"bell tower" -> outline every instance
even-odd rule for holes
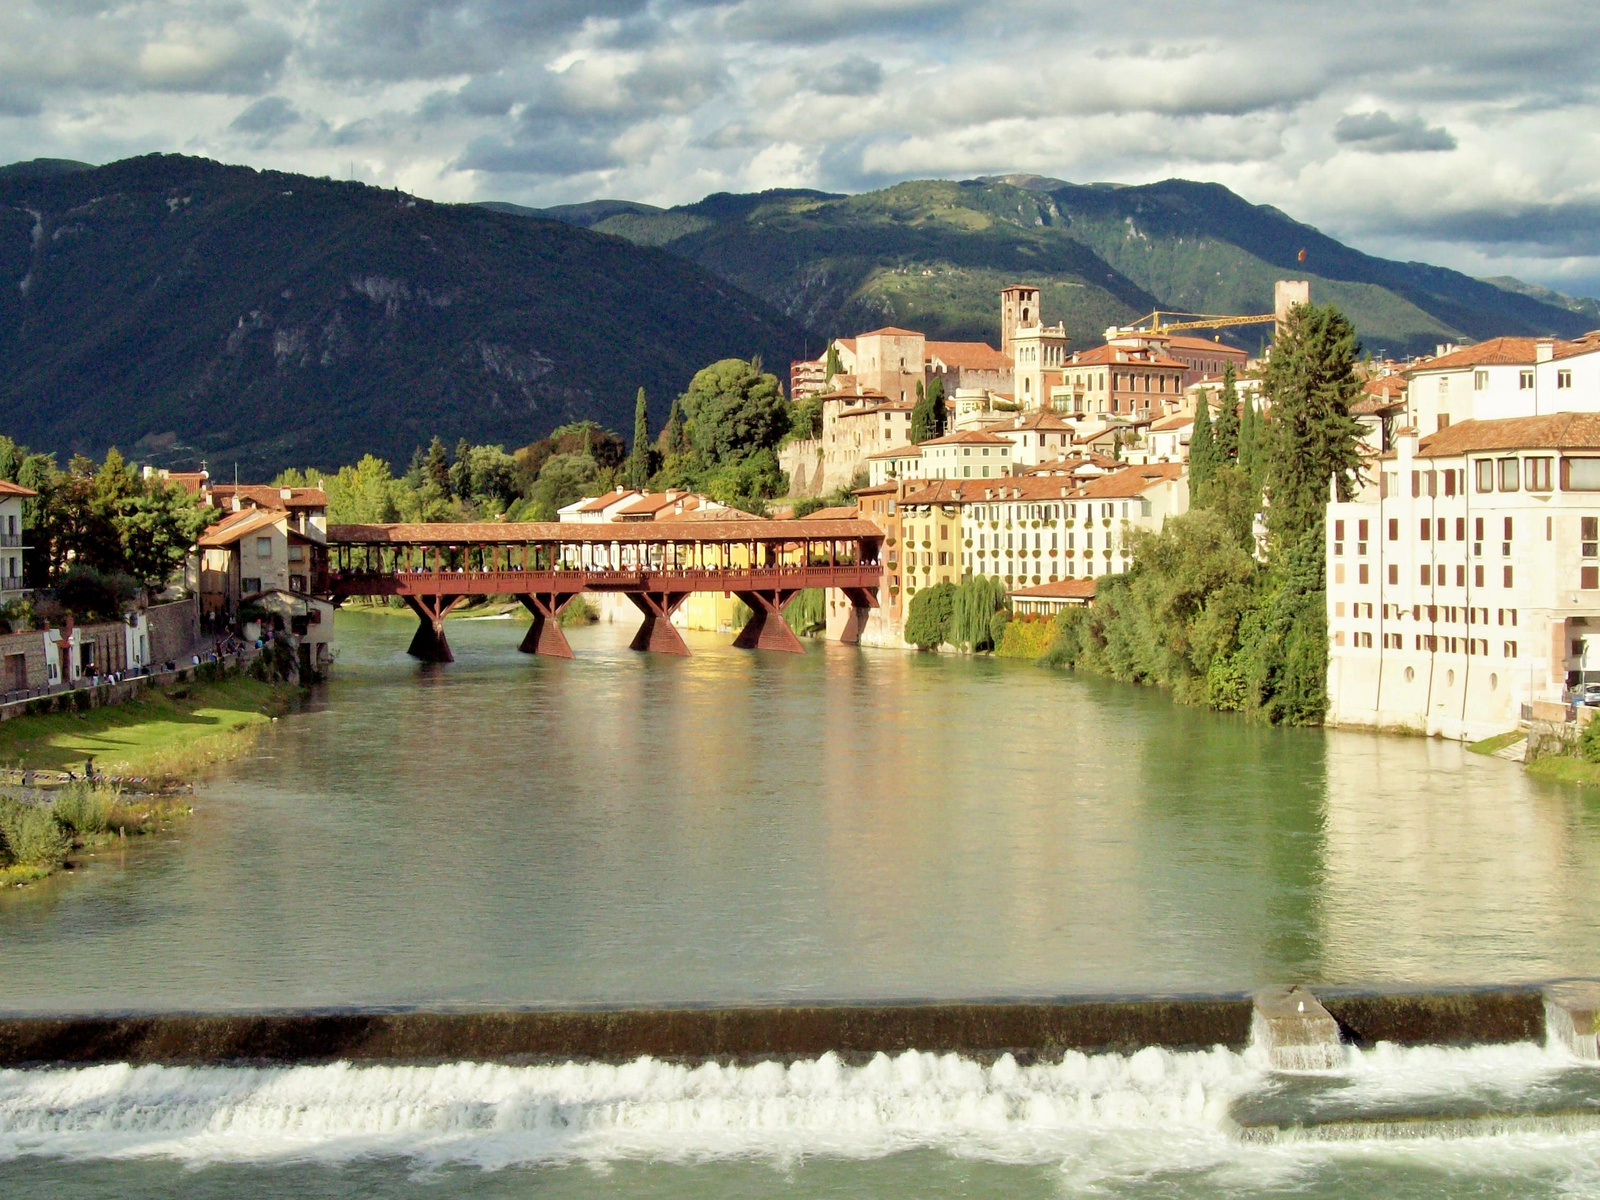
[[[1040,307],[1040,289],[1029,285],[1014,284],[1003,289],[1001,293],[1001,352],[1008,358],[1012,357],[1012,343],[1017,328],[1043,325]]]

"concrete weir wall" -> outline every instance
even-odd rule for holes
[[[559,1061],[625,1061],[645,1055],[667,1060],[742,1062],[811,1058],[832,1051],[852,1061],[912,1049],[991,1059],[1008,1052],[1025,1061],[1071,1050],[1128,1052],[1147,1046],[1187,1049],[1247,1045],[1254,1009],[1249,996],[994,1002],[543,1010],[484,1012],[337,1011],[202,1015],[0,1016],[0,1067],[115,1062],[183,1064],[326,1062]],[[1316,992],[1350,1043],[1469,1044],[1543,1039],[1545,1019],[1544,996],[1538,987],[1407,993]]]

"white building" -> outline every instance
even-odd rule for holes
[[[1168,517],[1188,511],[1186,472],[1179,463],[1126,468],[1074,487],[1069,480],[1047,476],[1028,476],[1000,482],[994,486],[970,489],[963,524],[963,574],[997,575],[1011,588],[1127,571],[1131,558],[1131,543],[1136,531],[1158,532]]]
[[[23,501],[37,495],[35,491],[8,481],[0,480],[0,596],[24,590],[24,556],[27,549],[23,532]]]
[[[1009,440],[986,430],[965,430],[918,443],[923,465],[917,477],[928,479],[988,479],[1009,476],[1012,472],[1012,446]]]
[[[1409,425],[1427,435],[1464,420],[1488,420],[1547,415],[1559,412],[1600,412],[1600,334],[1599,330],[1576,341],[1514,337],[1495,338],[1473,346],[1449,350],[1406,371]]]
[[[1562,702],[1592,638],[1600,652],[1600,414],[1561,413],[1547,416],[1454,422],[1426,439],[1403,433],[1355,502],[1330,504],[1327,519],[1330,724],[1404,729],[1472,740],[1515,728],[1526,707],[1538,701]]]

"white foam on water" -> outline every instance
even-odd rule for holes
[[[1227,1113],[1233,1099],[1268,1082],[1256,1056],[1219,1049],[1186,1054],[1150,1048],[1131,1055],[1066,1055],[1059,1061],[1021,1067],[1008,1055],[987,1066],[955,1055],[907,1053],[850,1067],[834,1055],[787,1064],[682,1066],[646,1059],[624,1064],[381,1066],[324,1065],[258,1069],[107,1066],[0,1072],[0,1161],[34,1154],[72,1159],[162,1157],[193,1163],[404,1157],[424,1166],[457,1163],[493,1168],[524,1164],[658,1160],[681,1162],[738,1157],[789,1161],[810,1155],[867,1158],[918,1148],[1006,1163],[1059,1163],[1068,1188],[1087,1191],[1108,1180],[1200,1172],[1227,1186],[1249,1187],[1290,1180],[1337,1158],[1403,1161],[1451,1172],[1498,1175],[1561,1163],[1580,1192],[1600,1185],[1600,1135],[1580,1133],[1384,1142],[1244,1146],[1231,1134]],[[1540,1086],[1575,1062],[1558,1051],[1524,1045],[1465,1049],[1383,1047],[1349,1053],[1344,1076],[1376,1098],[1447,1096],[1491,1078],[1502,1094]]]

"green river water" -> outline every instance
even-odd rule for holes
[[[177,836],[0,900],[0,1009],[25,1012],[357,1005],[518,1006],[556,1003],[1043,996],[1245,990],[1264,983],[1415,984],[1495,983],[1600,974],[1600,797],[1528,780],[1517,766],[1425,740],[1274,728],[1170,705],[1160,694],[1013,663],[813,645],[804,656],[738,653],[721,637],[691,634],[688,660],[630,654],[627,628],[605,625],[574,631],[572,662],[519,655],[520,622],[451,621],[456,664],[422,667],[405,656],[410,620],[340,614],[337,675],[307,706],[196,791],[196,815]],[[1600,1136],[1571,1129],[1478,1139],[1251,1148],[1229,1139],[1220,1113],[1263,1078],[1248,1056],[1149,1053],[1020,1068],[913,1056],[852,1068],[827,1060],[785,1068],[328,1068],[0,1072],[0,1196],[789,1196],[1600,1195]],[[1442,1096],[1482,1086],[1541,1088],[1574,1067],[1539,1047],[1374,1054],[1352,1060],[1350,1086]]]

